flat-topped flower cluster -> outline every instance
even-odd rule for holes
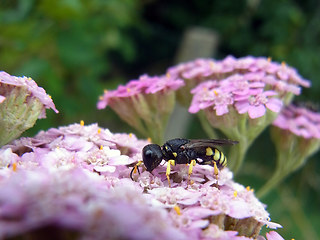
[[[37,86],[35,81],[28,77],[20,77],[12,76],[4,71],[0,71],[0,146],[5,144],[20,136],[25,131],[33,126],[38,118],[46,118],[46,109],[53,109],[57,114],[58,112],[50,96],[45,91],[43,88]]]
[[[45,90],[37,85],[35,81],[29,77],[19,77],[13,76],[3,71],[0,71],[0,86],[1,84],[0,93],[0,103],[1,103],[7,98],[11,95],[13,90],[18,90],[22,89],[28,93],[27,101],[31,101],[34,98],[38,99],[43,105],[43,108],[39,117],[40,118],[44,118],[45,116],[45,109],[49,109],[49,108],[53,109],[58,114],[58,110],[56,109],[54,104],[50,96],[46,94]]]
[[[261,88],[276,91],[280,98],[285,100],[286,105],[292,96],[290,94],[299,95],[301,90],[300,86],[306,87],[310,87],[310,82],[302,78],[295,69],[283,63],[272,62],[270,58],[249,56],[240,58],[236,58],[232,56],[229,56],[221,60],[209,59],[199,59],[185,63],[169,68],[167,72],[171,75],[184,80],[186,87],[180,91],[184,92],[189,91],[202,82],[214,80],[218,82],[229,78],[233,83],[229,84],[220,84],[224,85],[223,89],[232,91],[237,90],[237,94],[250,94],[250,90],[252,87],[252,95],[256,95],[255,88]],[[198,91],[194,91],[194,94]],[[234,78],[230,76],[235,76]]]
[[[69,126],[50,129],[46,132],[42,131],[33,138],[21,138],[0,149],[0,238],[28,235],[35,236],[43,229],[49,230],[53,236],[76,236],[76,239],[251,239],[256,238],[263,239],[259,234],[261,227],[265,225],[274,229],[281,226],[271,222],[265,207],[255,196],[253,191],[233,181],[231,172],[226,168],[219,172],[218,183],[213,173],[213,167],[196,165],[188,185],[188,166],[174,166],[171,176],[173,180],[172,187],[168,187],[164,163],[153,171],[153,175],[141,168],[141,175],[135,174],[133,182],[129,176],[133,164],[141,159],[141,148],[149,142],[137,139],[134,134],[113,134],[107,129],[99,128],[97,124],[86,126],[82,124],[74,124]],[[268,236],[279,234],[272,231]]]
[[[213,108],[218,116],[228,113],[230,108],[234,107],[239,114],[247,113],[251,119],[259,118],[265,115],[267,109],[277,113],[281,110],[283,104],[288,104],[291,100],[293,95],[299,95],[301,91],[301,86],[306,87],[310,87],[310,82],[304,79],[298,74],[294,68],[288,66],[284,63],[281,64],[271,61],[271,59],[261,57],[257,58],[251,56],[237,59],[231,56],[220,61],[209,59],[200,59],[169,68],[168,73],[173,76],[184,79],[187,88],[193,96],[189,109],[189,113],[195,113],[202,109]],[[180,91],[185,91],[183,87]]]
[[[165,76],[155,76],[141,75],[138,80],[132,80],[125,85],[121,85],[115,90],[109,90],[105,91],[103,96],[101,96],[97,105],[98,109],[103,109],[108,105],[112,106],[113,101],[117,101],[118,99],[132,97],[137,96],[141,94],[154,94],[158,92],[164,93],[170,90],[176,90],[184,85],[183,81],[179,79],[173,78],[169,75]]]
[[[154,76],[142,75],[138,80],[132,80],[125,85],[121,85],[115,90],[105,90],[103,96],[101,96],[97,104],[98,109],[103,109],[107,106],[110,106],[120,117],[124,121],[137,130],[146,137],[150,137],[153,141],[158,143],[162,142],[166,126],[171,113],[173,111],[175,100],[175,91],[183,86],[184,82],[180,79],[174,78],[169,75],[161,76]]]
[[[282,110],[281,114],[277,118],[273,123],[273,125],[281,129],[286,130],[297,136],[302,137],[306,139],[312,139],[310,138],[320,139],[320,114],[314,110],[306,108],[307,107],[291,104]]]

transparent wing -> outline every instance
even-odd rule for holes
[[[190,142],[187,143],[182,146],[184,148],[193,148],[210,147],[220,146],[229,145],[233,145],[238,143],[238,141],[231,140],[227,139],[191,139]]]

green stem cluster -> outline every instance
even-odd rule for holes
[[[306,139],[302,137],[296,135],[287,130],[285,130],[275,127],[271,127],[271,139],[275,142],[277,153],[277,164],[275,172],[273,174],[265,184],[257,193],[257,197],[263,197],[282,181],[290,174],[302,166],[306,162],[307,158],[313,154],[319,149],[320,145],[320,140],[314,138]]]
[[[164,138],[164,133],[170,116],[174,108],[175,102],[175,94],[172,90],[168,92],[160,92],[153,94],[143,94],[135,95],[129,98],[120,98],[111,102],[110,105],[113,110],[120,116],[120,118],[126,122],[135,129],[146,138],[151,138],[152,142],[159,144],[163,142]]]
[[[228,165],[231,170],[236,174],[240,169],[242,165],[247,151],[252,143],[261,132],[274,120],[277,115],[274,113],[268,110],[266,114],[260,118],[254,119],[249,118],[248,114],[238,114],[235,108],[230,108],[229,113],[221,116],[217,116],[213,110],[205,110],[205,115],[212,128],[217,128],[225,135],[230,139],[239,141],[239,144],[235,145],[230,148]]]

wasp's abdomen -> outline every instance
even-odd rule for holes
[[[223,152],[215,148],[207,147],[206,150],[206,157],[209,157],[210,159],[209,161],[205,161],[204,164],[213,165],[214,165],[214,161],[216,163],[218,168],[220,169],[224,168],[227,164],[227,159]]]

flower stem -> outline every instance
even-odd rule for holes
[[[294,196],[294,194],[290,188],[280,188],[282,189],[278,189],[279,196],[283,206],[286,208],[292,218],[293,221],[295,222],[299,229],[302,234],[303,238],[301,239],[318,239],[316,231],[313,226],[314,226],[312,219],[308,218],[306,215],[305,211],[303,211],[302,205],[298,198]]]
[[[279,151],[278,153],[277,162],[277,166],[275,171],[271,177],[262,187],[257,193],[257,196],[260,198],[265,196],[291,173],[297,169],[301,164],[304,160],[305,158],[295,151],[288,152],[286,151]]]
[[[239,144],[236,145],[231,147],[228,158],[229,159],[228,164],[229,167],[233,172],[235,174],[237,173],[242,165],[244,158],[249,146],[247,141],[244,137],[243,139],[239,139]]]
[[[276,144],[277,154],[277,164],[275,172],[273,174],[265,184],[257,193],[257,197],[262,197],[266,195],[276,186],[291,173],[298,169],[300,167],[306,162],[307,158],[317,151],[319,148],[319,140],[311,138],[312,139],[306,139],[302,137],[299,137],[285,130],[280,129],[276,127],[271,127],[271,137]]]
[[[269,180],[257,191],[256,196],[259,198],[261,198],[265,196],[276,186],[283,180],[286,175],[282,174],[284,173],[280,171],[279,168],[274,172],[274,173],[270,179],[269,177]]]
[[[201,111],[197,114],[199,121],[200,119],[200,123],[203,129],[206,133],[209,138],[212,139],[217,139],[218,137],[217,133],[216,132],[212,126],[210,124],[206,117],[204,112],[202,111]]]

